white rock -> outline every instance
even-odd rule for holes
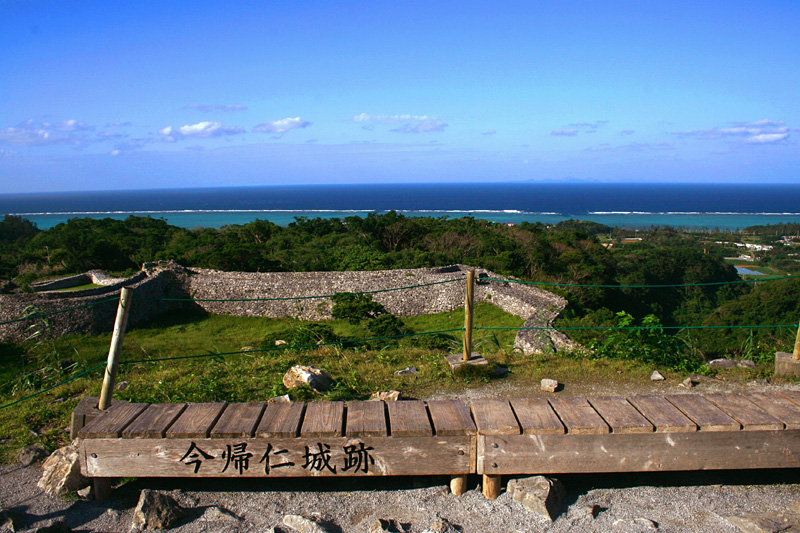
[[[282,379],[283,385],[290,389],[299,387],[305,384],[317,391],[327,391],[333,386],[334,380],[327,374],[314,366],[310,366],[296,365],[287,372]]]
[[[37,485],[50,495],[61,496],[86,486],[90,483],[80,472],[78,447],[77,440],[73,444],[56,450],[43,464],[43,473]]]
[[[546,378],[541,380],[541,390],[549,392],[556,392],[559,386],[559,382],[556,380]]]
[[[665,378],[661,373],[656,370],[651,374],[650,380],[651,378],[651,381],[663,381],[666,379]]]
[[[542,476],[535,476],[531,477],[510,480],[507,485],[507,492],[511,495],[513,500],[519,502],[527,509],[543,516],[553,521],[557,515],[566,493],[562,484],[556,479],[552,479]]]
[[[400,398],[400,392],[395,390],[388,391],[382,391],[373,393],[370,400],[394,401],[398,401]]]
[[[133,514],[132,525],[137,528],[142,529],[169,529],[182,518],[186,516],[185,512],[171,496],[146,489],[141,492],[137,506]]]
[[[318,523],[314,521],[299,515],[286,515],[283,519],[283,524],[290,528],[290,529],[299,533],[330,533],[329,530]]]

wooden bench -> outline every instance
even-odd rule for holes
[[[492,399],[474,400],[468,405],[458,400],[379,402],[141,404],[115,401],[107,411],[96,412],[96,399],[85,398],[74,412],[73,427],[80,438],[81,471],[85,476],[101,480],[114,477],[303,477],[417,475],[451,475],[453,493],[461,494],[469,474],[482,474],[484,495],[492,499],[499,496],[501,475],[774,468],[800,468],[800,391],[783,390],[776,392],[580,398]]]

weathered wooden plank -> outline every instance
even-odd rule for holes
[[[346,403],[346,427],[345,434],[350,438],[370,436],[387,436],[387,429],[385,405],[383,401],[359,401]]]
[[[255,432],[256,437],[272,438],[273,437],[298,437],[305,408],[305,403],[301,402],[294,402],[292,403],[269,403]]]
[[[484,457],[479,457],[478,473],[499,475],[530,474],[678,471],[726,469],[800,468],[800,430],[779,430],[775,431],[748,431],[629,434],[484,436]]]
[[[144,403],[122,403],[115,404],[89,423],[79,432],[79,436],[86,439],[97,438],[120,438],[121,432],[149,405]]]
[[[703,395],[710,401],[740,423],[744,430],[777,430],[784,429],[783,423],[773,416],[759,408],[749,400],[737,394],[727,393],[707,393]]]
[[[166,430],[165,437],[170,439],[177,438],[201,438],[208,437],[211,429],[225,410],[227,403],[224,402],[220,403],[189,403],[173,424]]]
[[[520,428],[515,416],[508,401],[504,399],[480,399],[471,401],[471,409],[479,434],[492,435],[511,435],[520,434]]]
[[[800,429],[800,406],[790,401],[774,392],[751,392],[741,394],[746,398],[752,401],[762,409],[774,416],[783,422],[785,429]]]
[[[787,399],[795,404],[800,405],[800,391],[790,390],[778,390],[778,394]]]
[[[301,437],[339,437],[343,436],[344,424],[344,403],[339,401],[333,402],[313,402],[308,404],[300,433]]]
[[[474,435],[478,432],[476,426],[470,415],[470,411],[463,402],[455,400],[436,400],[427,402],[428,407],[437,437],[438,436]]]
[[[577,435],[610,433],[610,428],[603,419],[588,402],[585,398],[579,397],[566,397],[564,398],[552,398],[548,400],[566,428],[568,433]]]
[[[84,396],[76,406],[71,415],[70,436],[71,441],[77,438],[79,433],[82,428],[102,413],[97,407],[99,401],[99,397]],[[114,400],[112,400],[112,405],[114,404]]]
[[[684,395],[669,395],[664,397],[678,408],[698,425],[701,431],[735,431],[740,429],[740,424],[702,396],[693,394],[688,394]]]
[[[122,438],[161,438],[165,437],[166,431],[174,422],[186,407],[186,404],[179,404],[170,403],[166,404],[152,404],[133,421],[121,434]]]
[[[696,424],[681,411],[671,403],[661,396],[651,395],[637,395],[627,399],[656,427],[655,432],[694,432],[698,429]]]
[[[265,408],[265,403],[231,403],[225,410],[211,431],[210,437],[248,437],[253,436],[258,423]]]
[[[543,398],[529,398],[525,399],[512,399],[510,402],[524,434],[563,434],[565,429],[559,418],[555,413],[547,400]]]
[[[653,425],[634,407],[624,398],[620,396],[611,396],[609,397],[596,397],[588,398],[588,401],[603,418],[610,427],[613,433],[649,433],[654,431]]]
[[[409,400],[388,402],[387,403],[391,436],[398,437],[427,436],[433,436],[433,430],[425,404],[421,401]]]
[[[474,462],[470,452],[473,437],[467,436],[447,437],[366,437],[354,439],[348,437],[272,439],[249,438],[229,439],[91,439],[81,442],[82,455],[85,459],[85,475],[97,477],[296,477],[339,476],[428,475],[458,475],[475,473],[471,466]]]

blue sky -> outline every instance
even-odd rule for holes
[[[558,180],[731,182],[797,182],[800,151],[800,2],[679,1],[493,2],[308,2],[109,2],[0,0],[0,192],[13,192],[303,183]]]

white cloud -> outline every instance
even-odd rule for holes
[[[352,122],[364,124],[364,129],[369,129],[370,124],[392,125],[397,126],[389,131],[400,133],[419,133],[442,132],[450,125],[436,117],[425,115],[413,115],[409,114],[395,115],[371,115],[366,113],[362,113],[350,119]]]
[[[635,133],[635,130],[629,129],[625,129],[627,130],[622,130],[620,133],[624,135],[630,135]]]
[[[213,121],[205,121],[190,125],[185,125],[177,128],[168,126],[158,130],[158,134],[162,136],[162,140],[169,142],[175,142],[187,138],[209,138],[226,136],[240,134],[246,131],[242,128],[228,126],[224,126],[222,123]]]
[[[441,132],[449,125],[441,120],[430,119],[416,123],[408,123],[392,129],[389,131],[401,133],[418,133]]]
[[[253,132],[264,133],[276,133],[281,134],[297,128],[305,128],[313,124],[299,117],[288,117],[283,119],[271,121],[257,125],[252,130]]]
[[[183,108],[188,109],[197,110],[203,112],[211,112],[215,111],[230,112],[243,111],[248,110],[246,106],[239,104],[228,105],[214,104],[203,104],[196,103],[192,104],[188,104]]]
[[[86,123],[75,120],[66,120],[55,124],[47,122],[37,124],[33,119],[29,119],[14,127],[0,129],[0,144],[23,146],[29,146],[62,144],[78,146],[84,145],[89,141],[83,132],[95,129]]]
[[[713,139],[742,138],[745,144],[774,144],[782,141],[789,137],[790,129],[785,126],[785,122],[768,119],[763,119],[752,122],[733,122],[731,127],[718,127],[702,130],[688,130],[673,132],[674,135],[685,138]]]
[[[486,132],[483,132],[482,135],[492,135],[496,134],[496,130],[493,129]]]
[[[748,138],[745,142],[751,144],[771,144],[780,142],[788,138],[789,134],[788,132],[786,133],[775,133],[769,134],[765,133],[752,136]]]
[[[608,123],[608,120],[601,120],[593,122],[586,122],[582,121],[574,123],[568,124],[567,127],[575,129],[580,129],[595,130],[604,125]]]
[[[558,129],[560,130],[555,130],[551,131],[551,135],[554,136],[576,136],[579,132],[575,129]]]

